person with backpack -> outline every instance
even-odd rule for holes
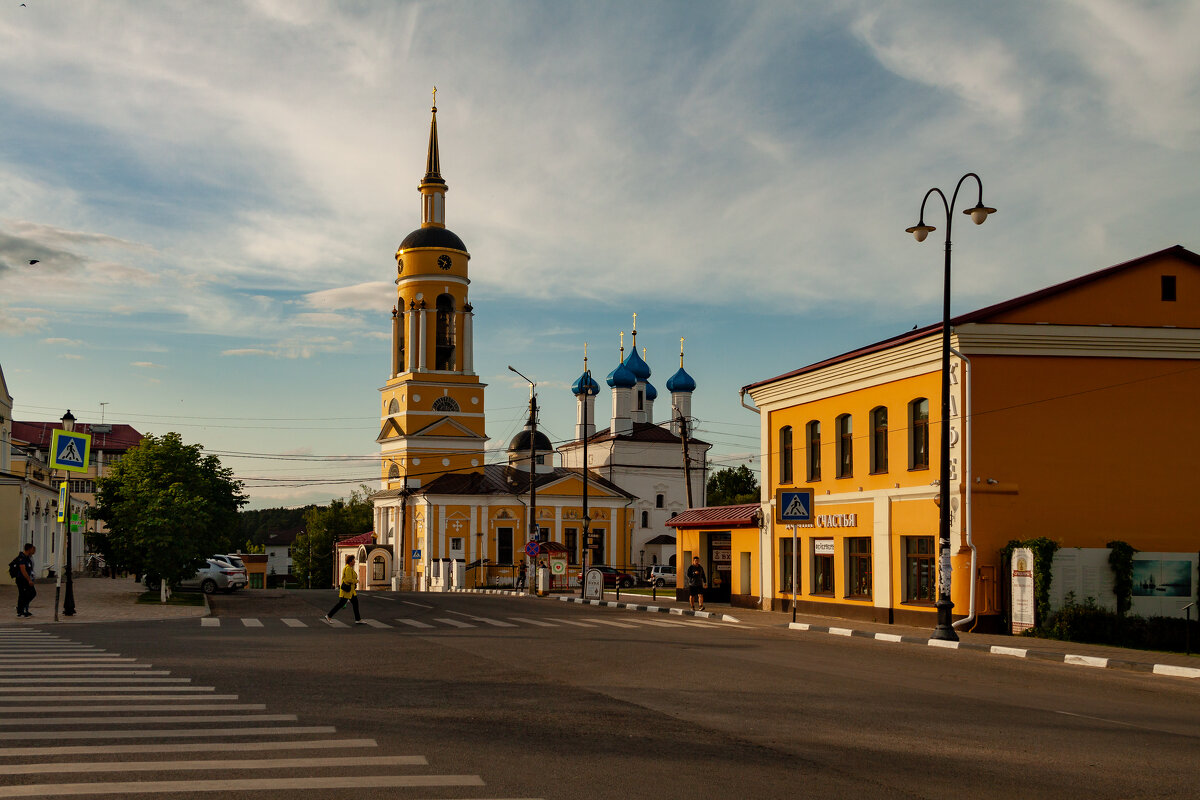
[[[707,582],[706,572],[701,565],[699,557],[694,557],[692,565],[686,570],[686,580],[688,589],[690,606],[693,611],[697,610],[697,597],[699,600],[699,610],[704,611],[704,596],[703,591]]]
[[[36,590],[34,586],[34,572],[33,557],[37,548],[31,543],[26,543],[22,552],[17,555],[10,564],[10,575],[15,579],[18,591],[18,596],[16,610],[18,617],[29,617],[33,616],[29,611],[29,605],[36,596]]]

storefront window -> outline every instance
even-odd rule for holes
[[[846,539],[848,564],[847,568],[847,597],[870,597],[872,593],[872,574],[871,541],[870,537],[855,537]]]
[[[935,602],[936,578],[934,536],[924,537],[904,537],[905,563],[905,602],[930,602]]]
[[[780,593],[793,593],[793,569],[795,562],[793,555],[793,541],[791,537],[779,539],[779,574],[780,578],[779,587]],[[800,589],[797,584],[796,590]]]
[[[813,572],[811,593],[815,595],[832,595],[834,591],[834,544],[832,539],[813,540],[813,557],[812,564]]]

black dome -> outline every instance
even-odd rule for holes
[[[531,432],[528,428],[517,434],[511,441],[508,449],[509,452],[524,453],[528,453],[530,448],[530,438]],[[543,432],[538,431],[536,435],[536,451],[542,452],[549,451],[553,449],[549,439]]]
[[[399,246],[398,250],[426,247],[453,249],[467,252],[465,245],[458,236],[446,228],[434,227],[422,227],[412,232],[406,236]]]

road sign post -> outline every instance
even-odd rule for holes
[[[51,434],[50,465],[52,469],[59,469],[69,472],[87,472],[90,457],[91,435],[60,429],[54,429]],[[59,591],[62,584],[62,572],[66,572],[66,592],[63,598],[62,611],[65,616],[72,616],[76,613],[73,592],[72,569],[73,550],[72,543],[72,520],[70,512],[70,499],[69,480],[64,480],[60,486],[60,505],[58,518],[63,524],[65,566],[56,576],[55,620],[58,621],[58,603]],[[68,410],[63,422],[73,424],[74,418]]]
[[[796,609],[798,586],[798,549],[797,528],[802,524],[812,524],[814,514],[814,491],[810,489],[779,489],[776,493],[775,503],[776,511],[776,524],[788,526],[792,533],[792,590],[791,594],[792,622],[796,622]]]

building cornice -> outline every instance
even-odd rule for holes
[[[1165,359],[1200,359],[1200,330],[1188,328],[1099,326],[1041,324],[1003,324],[969,323],[955,328],[959,349],[967,355],[995,355]]]

